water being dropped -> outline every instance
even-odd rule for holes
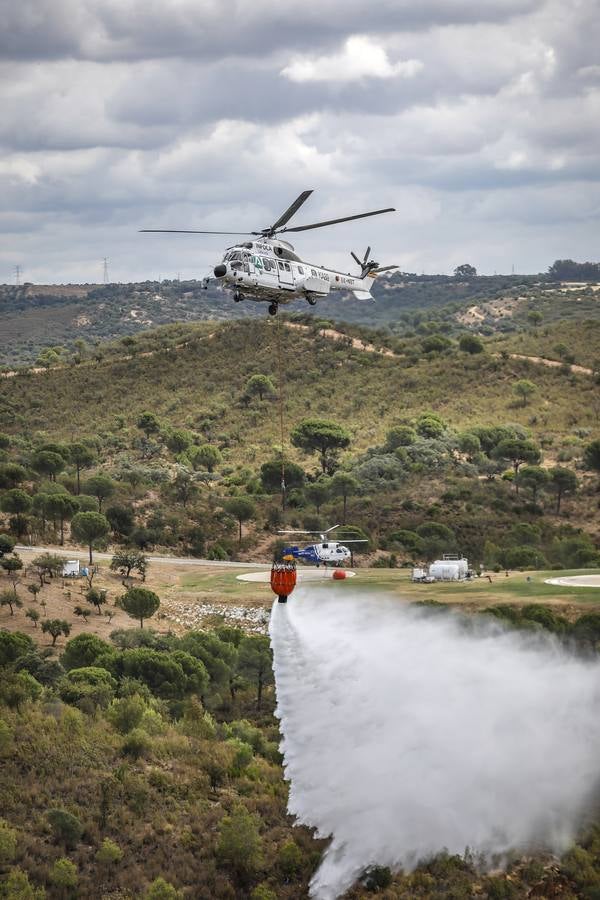
[[[271,631],[286,777],[290,780],[289,810],[301,823],[315,828],[319,836],[333,839],[311,884],[311,897],[332,900],[349,887],[368,864],[412,868],[419,860],[445,849],[460,854],[468,847],[489,857],[543,846],[560,852],[569,844],[600,777],[600,665],[575,658],[544,635],[509,633],[493,622],[469,621],[451,613],[433,614],[391,599],[348,589],[300,588],[287,606],[274,604]]]

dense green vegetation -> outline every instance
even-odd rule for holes
[[[11,898],[111,897],[174,900],[179,897],[269,900],[304,897],[323,848],[306,829],[294,827],[286,813],[287,788],[283,780],[273,708],[271,661],[268,639],[223,626],[211,632],[190,631],[180,637],[144,629],[112,632],[110,644],[87,632],[68,641],[59,655],[17,632],[0,631],[0,789],[3,800],[0,827],[0,896]],[[376,867],[367,870],[347,897],[466,897],[475,894],[488,898],[550,896],[558,884],[564,897],[595,897],[600,885],[600,834],[591,826],[559,863],[541,858],[509,861],[506,874],[481,876],[481,863],[467,850],[462,858],[442,853],[407,875]],[[600,614],[590,612],[571,624],[549,606],[493,607],[482,614],[500,619],[506,627],[548,630],[574,652],[590,654],[600,645]]]
[[[109,345],[95,360],[49,369],[48,374],[24,374],[0,380],[0,412],[4,435],[0,452],[0,503],[5,527],[18,539],[62,542],[70,536],[90,550],[110,543],[144,550],[159,547],[222,559],[253,551],[285,521],[290,527],[316,528],[338,520],[365,534],[369,552],[384,551],[392,564],[410,563],[446,551],[465,552],[475,565],[506,567],[582,566],[599,564],[593,533],[596,524],[594,439],[598,433],[598,390],[595,377],[512,358],[501,340],[488,340],[476,347],[449,340],[431,348],[422,338],[407,340],[394,356],[364,349],[372,335],[334,340],[313,327],[257,321],[212,326],[172,326],[146,335],[133,355],[131,345]],[[275,329],[279,328],[285,355],[286,519],[280,510],[279,395]],[[576,334],[559,326],[537,329],[527,336],[529,352],[562,336],[569,352],[577,353]],[[599,342],[600,328],[587,328],[589,349]]]
[[[391,327],[337,326],[337,335],[322,330],[330,323],[307,316],[169,325],[108,343],[45,354],[42,373],[23,372],[0,379],[0,617],[0,746],[0,897],[216,898],[302,898],[325,845],[287,819],[268,639],[232,628],[160,634],[160,589],[145,582],[148,549],[222,559],[269,557],[282,548],[275,532],[281,527],[316,529],[339,522],[367,543],[356,545],[359,562],[391,568],[430,560],[445,552],[460,552],[485,570],[600,568],[598,498],[600,463],[600,405],[596,360],[600,360],[600,323],[554,321],[570,300],[549,282],[520,284],[480,279],[395,279],[393,291],[381,281],[379,288],[396,308]],[[509,863],[508,875],[480,876],[475,859],[442,854],[408,875],[374,867],[348,896],[445,897],[597,896],[600,889],[600,836],[593,826],[560,863],[535,859]],[[511,627],[549,630],[573,652],[594,655],[600,639],[598,612],[545,606],[552,588],[523,582],[522,603],[511,580],[501,576],[500,604],[485,611]],[[86,547],[90,555],[109,547],[124,590],[115,602],[91,575],[67,614],[46,608],[45,587],[63,568],[54,552],[38,554],[26,568],[14,548],[16,540]],[[461,309],[490,302],[492,286],[499,301],[513,290],[510,316],[488,306],[477,326],[456,316]],[[72,628],[117,615],[125,621],[108,643],[90,632],[71,637]],[[281,504],[280,400],[284,400],[286,503]],[[122,300],[118,286],[108,286],[98,299],[110,313]],[[277,363],[278,339],[284,359],[284,384]],[[511,355],[556,360],[554,367]],[[592,294],[576,305],[588,317]],[[472,601],[478,602],[483,579],[476,580]],[[106,334],[122,335],[116,318]],[[441,304],[451,291],[458,305]]]
[[[577,262],[557,261],[547,275],[478,276],[470,265],[457,267],[455,276],[430,276],[396,272],[377,280],[373,288],[376,304],[356,300],[352,295],[338,294],[312,309],[299,299],[289,309],[309,322],[325,317],[344,324],[381,328],[387,336],[406,337],[436,333],[457,336],[466,328],[484,336],[523,331],[538,320],[546,323],[571,317],[599,319],[593,286],[581,285],[575,294],[560,281],[598,281],[597,264],[585,264],[578,275]],[[0,337],[0,364],[9,367],[36,362],[42,366],[93,356],[100,342],[120,338],[130,341],[146,329],[171,323],[229,319],[234,313],[231,295],[213,286],[204,291],[201,281],[166,281],[100,285],[48,285],[0,286],[3,328]],[[236,318],[264,318],[264,305],[249,302],[235,305]]]

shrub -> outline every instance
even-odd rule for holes
[[[184,896],[177,889],[161,877],[159,877],[153,881],[144,895],[145,900],[179,900]]]
[[[60,658],[63,666],[67,670],[86,667],[93,666],[96,660],[108,651],[111,651],[111,646],[96,636],[91,634],[81,634],[68,641]]]
[[[0,868],[9,865],[13,862],[16,853],[17,841],[17,832],[4,820],[0,818]]]
[[[261,840],[258,829],[258,817],[250,814],[244,806],[240,806],[230,814],[221,820],[219,839],[217,847],[217,855],[221,862],[231,868],[238,877],[243,880],[253,875],[261,864],[262,860]]]
[[[12,728],[4,720],[0,719],[0,758],[9,753],[13,745],[13,739],[14,733]]]
[[[543,568],[547,566],[547,561],[541,552],[532,547],[512,547],[501,552],[501,560],[504,566],[509,569],[526,568]]]
[[[139,726],[141,722],[147,707],[142,697],[138,693],[113,701],[108,711],[107,716],[115,728],[122,734],[126,734]]]
[[[484,345],[480,339],[474,335],[470,334],[463,334],[459,341],[459,346],[460,350],[466,353],[473,354],[471,355],[482,353],[484,349]]]
[[[521,611],[522,618],[539,624],[549,631],[557,633],[564,633],[568,627],[568,621],[561,616],[557,615],[549,608],[541,604],[530,604],[523,607]]]
[[[53,808],[48,811],[47,818],[51,827],[55,841],[63,843],[69,849],[74,848],[79,842],[83,834],[84,828],[81,822],[76,816],[64,809],[60,808]]]
[[[108,867],[113,865],[121,861],[124,854],[122,849],[114,842],[108,838],[105,838],[102,843],[96,854],[96,861],[101,865]]]
[[[148,755],[152,746],[151,740],[147,733],[140,728],[133,728],[124,741],[122,750],[124,755],[137,759]]]
[[[19,868],[13,868],[3,882],[0,888],[1,896],[7,898],[7,900],[44,900],[46,893],[43,888],[34,888],[31,884],[28,876],[26,872]]]
[[[264,883],[255,887],[250,894],[250,900],[277,900],[277,896],[275,892]]]
[[[380,889],[384,889],[390,886],[392,882],[392,873],[388,867],[376,866],[370,866],[363,874],[361,880],[365,888],[371,892],[378,893]]]
[[[49,873],[49,878],[52,884],[59,888],[66,889],[76,888],[78,880],[77,868],[73,862],[66,858],[61,858],[54,863]]]
[[[278,851],[277,860],[277,866],[281,873],[285,882],[293,881],[299,874],[302,866],[302,854],[300,849],[294,840],[290,839],[284,843]]]

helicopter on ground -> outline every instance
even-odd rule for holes
[[[396,211],[393,207],[295,227],[284,227],[314,191],[308,190],[302,192],[274,224],[260,231],[244,232],[207,231],[184,229],[141,229],[141,232],[233,235],[248,236],[256,239],[239,243],[227,249],[221,262],[214,267],[214,274],[204,279],[204,288],[213,279],[232,291],[235,302],[246,299],[269,303],[269,315],[276,315],[279,306],[298,298],[305,299],[312,306],[333,291],[352,291],[358,299],[373,300],[371,289],[373,280],[379,273],[399,268],[395,265],[381,267],[377,262],[369,259],[372,248],[368,247],[362,260],[352,251],[351,255],[361,270],[358,276],[304,262],[295,252],[291,244],[276,236],[283,233],[305,231],[353,220]]]
[[[304,547],[293,546],[283,549],[283,557],[290,556],[314,564],[318,567],[322,564],[326,567],[329,562],[336,566],[340,566],[348,559],[352,559],[352,551],[345,545],[355,543],[367,543],[367,539],[356,539],[340,541],[328,540],[327,534],[342,526],[338,524],[327,529],[323,532],[313,531],[301,531],[295,530],[279,531],[278,534],[296,534],[317,535],[321,538],[320,543],[308,544]]]

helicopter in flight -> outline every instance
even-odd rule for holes
[[[141,229],[142,232],[200,234],[239,235],[254,238],[228,247],[222,259],[214,268],[214,274],[204,279],[204,288],[214,278],[218,283],[233,291],[233,300],[239,302],[245,299],[268,303],[268,313],[275,316],[279,307],[296,299],[306,299],[310,306],[327,297],[332,291],[352,291],[358,299],[373,300],[371,289],[374,279],[379,273],[399,268],[395,265],[382,266],[370,259],[371,247],[367,248],[362,260],[352,251],[352,257],[360,269],[360,275],[353,275],[305,262],[295,252],[292,244],[279,238],[280,234],[306,231],[353,220],[396,211],[393,207],[305,225],[286,227],[290,220],[314,191],[307,190],[302,192],[274,224],[260,231],[244,232],[207,231],[184,229]]]
[[[358,539],[339,541],[327,539],[328,534],[341,526],[337,524],[322,532],[312,531],[279,531],[278,534],[292,534],[319,535],[320,543],[308,544],[304,547],[293,546],[283,549],[283,557],[290,556],[314,564],[318,567],[322,564],[326,567],[329,562],[338,567],[352,557],[352,551],[345,545],[356,543],[368,543],[367,539]]]

